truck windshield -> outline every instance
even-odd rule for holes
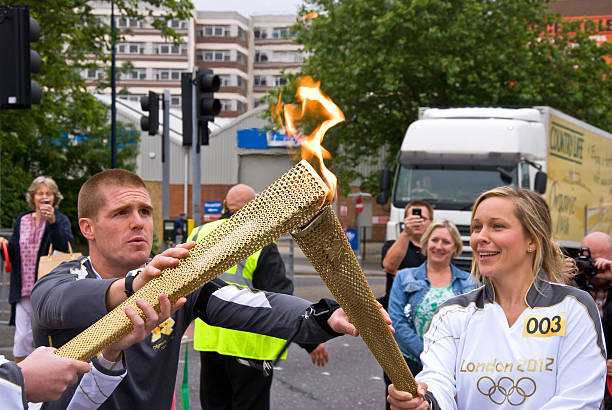
[[[517,167],[504,167],[488,166],[484,167],[446,166],[435,166],[401,165],[395,183],[393,203],[395,207],[402,208],[410,201],[418,199],[426,201],[438,209],[461,210],[469,210],[476,198],[484,191],[498,186],[516,184],[517,176]],[[512,181],[508,182],[501,179],[504,170],[507,177],[511,177]]]

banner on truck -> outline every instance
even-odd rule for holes
[[[549,128],[549,141],[547,166],[548,182],[546,197],[551,210],[554,237],[561,241],[580,242],[585,234],[596,231],[612,233],[612,140],[555,116],[551,114]]]

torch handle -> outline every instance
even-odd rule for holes
[[[397,389],[417,395],[417,385],[388,326],[377,302],[337,217],[330,206],[326,206],[310,224],[301,230],[292,232],[293,237],[357,329],[368,347]]]

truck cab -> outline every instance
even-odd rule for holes
[[[537,173],[546,162],[546,131],[539,111],[534,108],[452,108],[448,109],[420,108],[419,119],[410,125],[405,135],[399,154],[390,210],[390,220],[387,225],[386,240],[395,240],[399,234],[406,204],[413,200],[419,199],[430,203],[434,209],[434,219],[449,219],[455,223],[462,237],[464,248],[464,253],[454,260],[455,265],[469,271],[471,264],[471,249],[469,245],[471,207],[475,199],[484,191],[502,185],[513,185],[533,189]]]

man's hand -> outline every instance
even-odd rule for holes
[[[196,242],[191,241],[166,250],[160,254],[156,255],[146,266],[142,272],[133,280],[133,287],[135,292],[151,280],[161,275],[163,270],[169,268],[178,266],[180,259],[186,258],[189,254],[189,250],[195,246]]]
[[[327,321],[329,326],[337,333],[348,334],[357,337],[359,333],[348,317],[348,316],[342,308],[340,308],[334,311]],[[392,326],[392,323],[388,313],[382,306],[381,304],[377,302],[378,305],[388,326],[392,333],[396,332]]]
[[[168,249],[162,253],[155,256],[149,264],[133,279],[132,288],[135,292],[151,280],[161,275],[163,270],[169,268],[177,266],[180,259],[186,258],[189,254],[189,250],[195,246],[195,241],[190,243],[182,244],[176,247]],[[125,279],[121,279],[113,282],[109,288],[106,295],[106,305],[109,312],[126,300],[125,287]],[[172,308],[174,312],[178,307],[174,306]]]
[[[404,221],[404,229],[402,232],[406,235],[411,236],[414,230],[418,229],[425,223],[425,219],[424,219],[419,215],[414,215],[410,214],[405,217],[403,223]]]
[[[61,357],[53,353],[56,349],[48,347],[39,347],[18,364],[22,371],[25,383],[25,389],[26,397],[28,401],[37,403],[57,400],[68,386],[76,383],[79,375],[90,371],[90,367],[89,363]]]
[[[129,306],[125,306],[125,313],[131,321],[133,325],[133,330],[118,341],[102,350],[102,354],[105,359],[114,362],[120,361],[122,355],[122,351],[135,344],[140,342],[150,335],[155,328],[169,318],[171,314],[186,303],[186,297],[179,298],[175,304],[171,306],[169,299],[165,294],[161,294],[158,298],[160,305],[160,311],[158,314],[153,307],[144,300],[137,298],[136,305],[142,310],[145,315],[144,320],[138,315],[134,309]]]
[[[328,353],[323,343],[320,343],[310,354],[312,362],[312,363],[318,366],[323,367],[328,361]]]
[[[604,272],[608,270],[612,270],[612,260],[605,259],[600,257],[595,260],[594,263],[599,272]]]
[[[389,403],[392,410],[416,409],[423,410],[427,410],[429,407],[429,403],[424,398],[427,388],[427,384],[421,382],[417,382],[418,388],[418,397],[413,397],[411,393],[396,390],[393,384],[389,385],[387,400]]]

